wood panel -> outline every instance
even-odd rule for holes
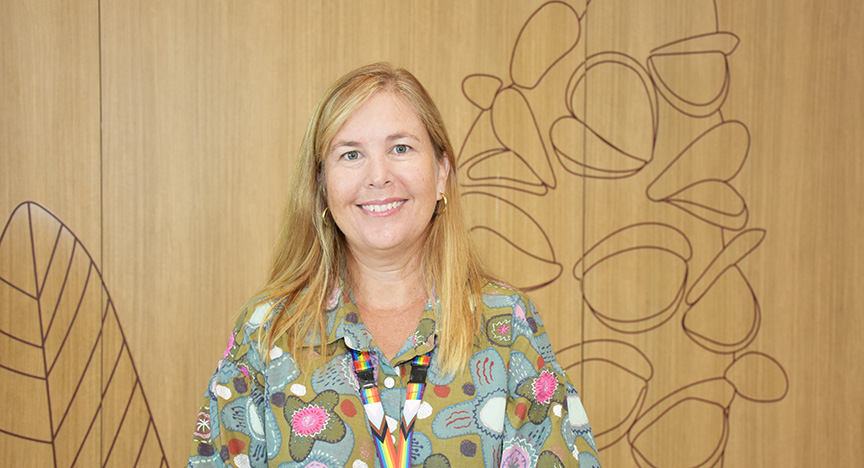
[[[783,369],[771,356],[749,353],[763,315],[739,261],[763,241],[764,228],[748,224],[747,203],[736,193],[733,180],[749,157],[750,136],[747,124],[724,118],[722,110],[731,86],[727,65],[740,41],[735,34],[719,27],[713,1],[659,2],[649,6],[623,1],[592,2],[586,14],[588,35],[585,70],[573,92],[574,117],[584,123],[585,228],[583,257],[574,269],[589,311],[585,320],[585,347],[600,347],[583,365],[586,403],[615,418],[597,421],[596,429],[605,462],[613,466],[712,466],[723,463],[731,428],[728,417],[738,390],[735,379],[726,375],[765,363],[771,381],[766,393],[751,396],[766,400],[783,398],[789,385]],[[605,390],[622,380],[628,383],[616,397]],[[637,365],[651,369],[634,378],[624,373]]]
[[[772,5],[718,1],[721,21],[741,35],[742,45],[730,61],[730,72],[735,79],[724,114],[749,123],[753,136],[750,160],[737,183],[751,207],[751,223],[767,228],[766,242],[744,262],[765,314],[760,334],[753,346],[782,360],[792,383],[788,397],[777,404],[763,405],[737,400],[730,420],[734,429],[729,442],[728,465],[811,465],[856,466],[862,455],[859,442],[864,434],[864,405],[857,396],[864,379],[860,339],[864,326],[860,305],[864,296],[857,284],[862,277],[864,217],[859,205],[863,197],[864,166],[858,156],[864,140],[864,87],[857,78],[864,69],[864,59],[849,52],[864,45],[864,34],[858,26],[864,18],[864,9],[859,2],[835,1],[816,6],[800,2],[787,3],[788,9]],[[770,433],[766,439],[751,436]]]
[[[38,1],[30,2],[0,1],[0,185],[0,328],[0,395],[0,443],[8,465],[69,466],[97,466],[100,455],[91,442],[100,440],[99,387],[102,374],[98,359],[100,344],[98,336],[102,296],[98,275],[91,275],[101,258],[99,106],[98,1],[64,2]],[[36,199],[78,226],[80,236],[93,249],[88,256],[72,239],[48,210],[24,202]]]
[[[225,342],[230,317],[235,314],[262,279],[285,193],[281,188],[288,175],[291,149],[285,137],[287,129],[299,127],[289,109],[285,31],[288,14],[281,2],[102,1],[102,20],[104,185],[105,277],[115,293],[115,308],[129,340],[123,352],[140,364],[140,383],[130,367],[117,374],[129,383],[110,410],[123,411],[128,403],[134,408],[152,407],[155,427],[173,466],[184,465],[197,406]],[[119,429],[110,465],[131,466],[142,449],[142,459],[154,459],[154,425],[141,418]]]
[[[39,200],[77,225],[83,238],[97,247],[100,237],[100,203],[98,7],[96,1],[61,5],[51,1],[11,2],[0,2],[0,78],[3,82],[0,112],[0,173],[4,176],[0,191],[0,210],[5,220],[18,204],[27,200]],[[97,259],[101,249],[96,248]]]

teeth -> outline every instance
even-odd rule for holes
[[[365,210],[375,212],[382,212],[390,210],[395,208],[399,206],[404,203],[404,199],[403,201],[394,202],[382,205],[360,205]]]

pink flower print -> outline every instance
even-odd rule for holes
[[[485,327],[486,329],[486,334],[491,343],[497,346],[508,346],[511,344],[512,330],[512,318],[511,314],[503,314],[492,317],[488,320]]]
[[[548,371],[543,371],[535,380],[533,384],[533,389],[535,398],[539,403],[544,404],[548,403],[554,394],[557,387],[557,381],[554,375]]]
[[[523,308],[520,304],[516,303],[514,309],[514,315],[518,318],[524,320],[526,320],[526,315]]]
[[[527,378],[523,380],[516,390],[516,394],[527,399],[530,406],[527,412],[527,416],[530,421],[535,424],[540,424],[547,416],[549,409],[553,406],[552,402],[563,404],[565,400],[566,396],[564,385],[560,383],[558,375],[548,365],[532,377]]]
[[[211,434],[211,430],[210,425],[211,421],[209,413],[203,411],[199,412],[194,433],[195,436],[207,440],[209,440]]]
[[[221,358],[218,363],[217,368],[221,370],[222,365],[225,359],[229,356],[230,352],[233,347],[235,343],[235,334],[233,331],[229,337],[229,341],[227,346],[223,354],[222,360]]]
[[[332,444],[341,441],[345,436],[347,432],[345,424],[334,411],[335,407],[339,404],[339,396],[333,389],[327,389],[320,393],[310,402],[305,402],[295,395],[287,396],[283,409],[283,415],[290,423],[290,435],[288,443],[289,452],[292,459],[296,461],[305,460],[309,455],[315,442],[319,440]],[[327,466],[336,466],[328,463]]]
[[[347,432],[345,424],[334,410],[339,403],[339,394],[333,390],[327,389],[320,393],[308,403],[293,395],[286,397],[282,412],[286,420],[290,422],[290,435],[288,442],[288,450],[293,461],[305,461],[312,449],[312,445],[319,440],[332,444],[341,441]],[[328,463],[327,466],[336,466]]]
[[[532,466],[531,461],[532,455],[523,447],[518,443],[504,449],[500,466],[508,468],[525,468]]]
[[[235,334],[236,333],[232,332],[229,338],[229,341],[227,346],[223,354],[223,359],[229,356],[231,350],[235,343]]]
[[[297,411],[292,418],[292,426],[295,432],[302,436],[312,436],[316,435],[326,427],[328,419],[327,411],[322,408],[315,406],[311,406]]]

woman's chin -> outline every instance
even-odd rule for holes
[[[380,231],[353,241],[349,239],[347,241],[349,249],[355,254],[375,256],[387,255],[388,256],[401,256],[421,251],[422,241],[422,236],[407,236],[402,234],[383,232]]]

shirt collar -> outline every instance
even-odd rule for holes
[[[368,350],[372,345],[373,338],[360,317],[359,311],[348,289],[344,284],[335,289],[326,305],[327,332],[326,341],[328,345],[334,345],[340,341],[344,341],[345,346],[359,351]],[[417,356],[431,352],[435,349],[438,335],[437,315],[430,299],[426,305],[417,327],[412,335],[396,356],[395,361],[402,362],[410,360]],[[316,346],[320,344],[320,339],[310,332],[305,341],[305,346]]]

